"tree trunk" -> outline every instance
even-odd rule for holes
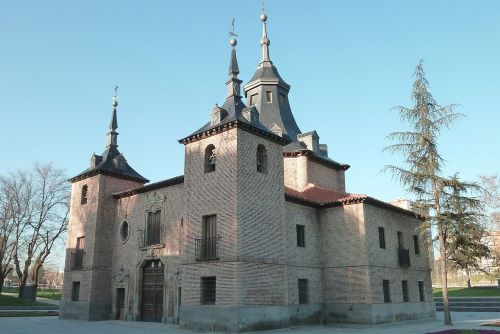
[[[472,287],[471,284],[470,272],[468,268],[465,268],[466,275],[467,279],[467,287],[470,288]]]
[[[440,225],[438,229],[439,233],[440,257],[441,265],[441,276],[442,298],[443,302],[444,324],[447,325],[452,325],[451,316],[449,307],[448,292],[447,272],[446,253],[446,246],[445,244],[443,227]]]
[[[2,270],[0,270],[0,295],[2,292],[5,279],[5,277],[2,272]]]

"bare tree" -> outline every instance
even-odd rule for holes
[[[69,208],[69,188],[63,171],[54,167],[50,164],[35,164],[32,170],[26,171],[21,170],[10,174],[6,177],[1,177],[7,197],[12,201],[12,210],[11,217],[14,227],[13,236],[15,243],[13,247],[12,258],[19,281],[19,298],[23,296],[25,287],[29,279],[33,285],[37,286],[38,274],[40,269],[51,252],[52,248],[56,242],[64,233],[67,229],[67,219]]]
[[[16,239],[14,238],[15,226],[12,219],[12,202],[4,190],[4,184],[0,178],[0,294],[2,291],[5,279],[13,269],[11,265],[15,243],[16,243]]]
[[[488,224],[488,228],[491,230],[495,230],[500,231],[500,177],[497,175],[482,175],[480,177],[481,185],[483,190],[482,199],[485,204],[487,211],[489,215]]]

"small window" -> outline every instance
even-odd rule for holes
[[[129,235],[129,225],[127,221],[125,221],[121,224],[120,231],[120,237],[122,242],[128,241],[127,240]]]
[[[250,96],[250,106],[254,105],[258,102],[257,101],[258,94],[254,94]]]
[[[384,303],[389,303],[391,302],[390,289],[390,284],[389,280],[383,280],[383,293]]]
[[[425,300],[424,281],[418,281],[418,285],[419,297],[420,302],[424,302]]]
[[[403,233],[400,231],[397,232],[398,248],[400,249],[404,249],[404,246]]]
[[[216,150],[214,145],[211,144],[206,147],[205,152],[204,163],[204,167],[205,173],[207,173],[215,171],[216,167]]]
[[[298,279],[298,290],[299,304],[308,304],[309,302],[309,294],[308,283],[308,279]]]
[[[403,280],[402,283],[402,290],[403,302],[409,302],[409,295],[408,282],[407,280]]]
[[[72,289],[71,300],[74,301],[79,301],[80,286],[80,282],[79,281],[75,281],[73,282],[72,283]]]
[[[154,212],[148,212],[147,214],[146,231],[145,245],[153,245],[160,244],[160,240],[161,212],[159,209],[158,211]]]
[[[296,225],[297,244],[297,247],[305,247],[305,226],[303,225]]]
[[[414,249],[416,255],[419,255],[420,254],[420,250],[419,239],[418,235],[413,235]]]
[[[379,243],[379,247],[383,249],[387,248],[386,247],[385,240],[385,231],[383,227],[378,227]]]
[[[215,275],[210,277],[201,277],[201,304],[204,305],[214,305],[216,302],[216,279]]]
[[[83,236],[81,237],[77,237],[76,244],[76,249],[79,250],[83,250],[85,247],[85,237]]]
[[[88,198],[87,199],[88,193],[88,186],[86,185],[84,185],[81,190],[81,205],[83,205],[87,204]]]
[[[264,145],[260,144],[259,144],[257,148],[256,157],[256,163],[257,171],[262,173],[266,173],[267,171],[267,167],[268,163],[267,162],[268,159],[267,155],[267,151]]]
[[[272,103],[272,92],[270,91],[266,91],[266,102],[268,103]]]

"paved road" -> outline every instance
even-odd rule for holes
[[[194,332],[180,329],[173,325],[140,322],[110,321],[88,322],[72,320],[63,320],[56,317],[14,317],[10,318],[0,318],[0,333],[5,334],[64,334],[68,333],[77,334],[97,333],[102,334],[155,334],[159,333],[176,334],[189,334]],[[321,326],[302,327],[262,332],[257,333],[274,334],[290,333],[297,334],[351,334],[355,333],[366,334],[399,334],[403,333],[418,334],[453,328],[481,328],[480,324],[487,321],[500,319],[500,313],[453,313],[454,327],[446,327],[442,325],[442,313],[438,313],[438,320],[420,321],[374,326],[345,326],[341,327]],[[500,328],[482,327],[484,329],[500,329]]]

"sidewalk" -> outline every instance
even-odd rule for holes
[[[118,321],[114,320],[92,322],[61,319],[54,317],[26,317],[20,318],[6,317],[0,319],[2,333],[19,334],[35,333],[40,334],[61,334],[65,333],[80,334],[94,333],[105,334],[156,334],[160,333],[175,334],[190,334],[196,332],[180,329],[176,326],[157,323]],[[399,334],[403,333],[420,334],[455,328],[467,329],[500,330],[500,328],[479,326],[485,322],[500,319],[500,313],[473,312],[452,313],[454,326],[443,326],[443,314],[439,311],[437,319],[429,320],[389,324],[374,326],[308,326],[268,331],[252,332],[262,334],[280,334],[284,333],[303,334],[351,334],[355,333],[364,334]]]

